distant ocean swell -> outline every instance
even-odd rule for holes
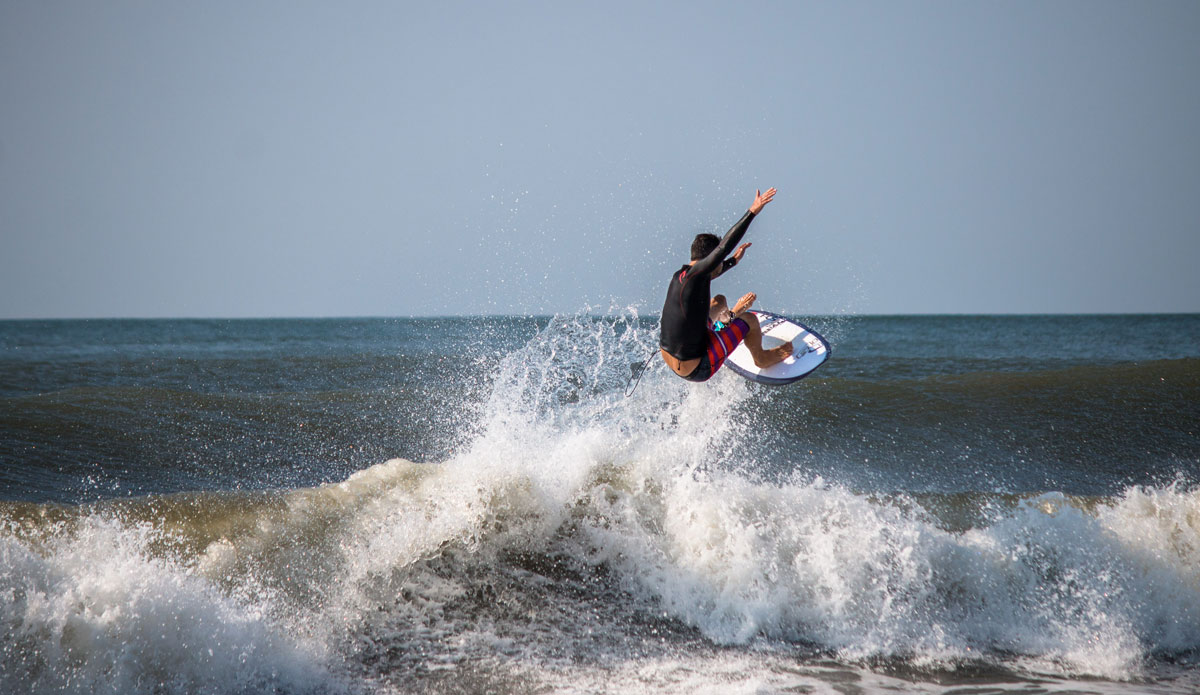
[[[864,463],[888,458],[906,467],[936,469],[969,455],[975,463],[1016,464],[1027,478],[1036,466],[1079,467],[1079,489],[1112,493],[1122,488],[1101,482],[1120,477],[1118,467],[1140,474],[1161,467],[1168,483],[1181,462],[1200,462],[1200,358],[1022,371],[987,371],[894,378],[859,378],[844,370],[836,375],[819,374],[803,383],[801,395],[771,391],[733,403],[755,419],[755,440],[771,449],[798,448],[783,458],[763,450],[751,464],[785,474],[799,464],[824,474],[837,464],[842,478]],[[312,484],[301,467],[351,457],[341,476],[401,451],[417,461],[441,460],[470,441],[481,425],[470,404],[491,397],[478,384],[450,382],[439,388],[243,392],[136,386],[83,387],[0,399],[0,429],[7,433],[4,447],[23,462],[19,484],[27,489],[40,470],[50,495],[87,496],[70,485],[116,466],[130,479],[145,478],[145,489],[172,489],[171,476],[191,476],[174,487],[205,487],[206,471],[241,469],[253,480],[256,467],[272,464],[302,469],[298,475],[263,481],[275,484]],[[580,417],[570,404],[628,386],[629,369],[616,358],[595,367],[602,375],[595,384],[580,365],[546,376],[544,361],[498,375],[501,388],[506,380],[542,378],[553,382],[536,395],[520,394],[517,402],[545,414],[546,422]],[[956,479],[955,485],[1023,491],[1030,487],[989,479],[973,485]],[[671,408],[648,413],[646,417],[678,416]],[[1107,474],[1086,480],[1098,466]]]
[[[763,413],[780,421],[773,447],[782,447],[785,440],[805,443],[789,463],[849,481],[866,469],[884,475],[884,484],[911,490],[993,489],[1016,492],[1044,489],[1063,489],[1092,494],[1116,494],[1135,481],[1171,482],[1183,470],[1194,471],[1200,458],[1200,359],[1180,359],[1116,365],[1073,367],[1016,372],[992,371],[898,379],[861,379],[843,376],[823,378],[808,383],[800,408],[782,408],[775,414]],[[887,467],[902,471],[909,477],[888,477]],[[863,484],[875,487],[881,480],[875,478]],[[756,415],[777,406],[757,408]]]
[[[604,690],[599,674],[680,663],[672,678],[649,676],[648,692],[696,692],[684,672],[719,681],[747,659],[783,683],[804,658],[891,665],[921,673],[991,667],[1020,677],[1083,676],[1125,681],[1155,677],[1162,664],[1194,664],[1200,651],[1200,488],[1187,476],[1087,495],[975,486],[856,484],[889,474],[874,461],[891,441],[901,459],[925,445],[931,464],[978,475],[972,460],[943,460],[1024,421],[1024,413],[1076,408],[1097,419],[1152,406],[1157,427],[1138,446],[1167,437],[1185,458],[1197,377],[1195,361],[858,381],[851,373],[815,378],[800,391],[764,390],[735,378],[719,378],[700,390],[655,370],[626,398],[630,365],[642,360],[654,338],[639,322],[559,316],[499,362],[482,398],[456,405],[466,441],[433,464],[395,459],[365,467],[339,482],[281,490],[189,492],[75,504],[0,501],[0,692],[500,692]],[[1025,468],[1059,465],[1030,444]],[[99,396],[135,404],[147,396],[116,388]],[[1091,452],[1073,445],[1058,449],[1095,466]],[[822,473],[821,466],[846,472],[847,483]],[[804,449],[781,449],[779,442],[800,438]],[[936,439],[938,423],[950,423],[947,439]],[[978,409],[963,425],[953,414]]]

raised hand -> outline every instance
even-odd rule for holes
[[[771,202],[777,191],[774,187],[770,188],[764,193],[760,191],[756,191],[756,197],[749,209],[750,213],[758,214],[767,203]]]
[[[748,310],[756,300],[756,294],[753,292],[748,292],[738,300],[733,309],[733,313],[735,316]]]

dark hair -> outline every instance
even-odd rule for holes
[[[691,246],[691,261],[697,261],[703,259],[716,249],[720,242],[720,238],[713,234],[709,233],[701,233],[696,236]]]

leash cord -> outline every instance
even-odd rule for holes
[[[625,396],[627,399],[636,389],[640,381],[642,376],[650,366],[651,361],[659,351],[656,347],[637,373],[635,379],[631,376],[632,385],[626,387]]]

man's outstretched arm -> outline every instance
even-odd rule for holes
[[[772,200],[776,193],[776,189],[772,187],[765,192],[756,191],[755,199],[746,213],[728,232],[714,251],[704,258],[696,262],[690,272],[696,273],[711,272],[718,269],[718,264],[729,254],[731,249],[741,240],[754,217]]]
[[[752,244],[748,242],[739,246],[737,250],[728,258],[724,260],[712,274],[711,277],[715,279],[739,263],[746,251]]]

